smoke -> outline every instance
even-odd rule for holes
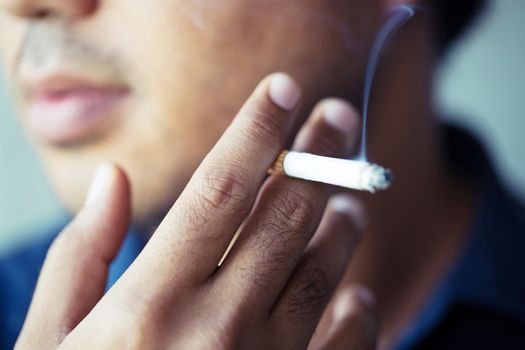
[[[409,20],[413,17],[416,12],[417,8],[413,6],[402,5],[393,9],[379,31],[374,42],[369,58],[365,79],[363,99],[363,112],[362,129],[361,142],[356,160],[367,161],[366,132],[370,98],[374,79],[377,68],[382,56],[385,47],[396,32],[401,27]]]
[[[376,37],[370,53],[366,71],[363,96],[363,113],[361,142],[356,159],[358,160],[367,161],[366,133],[370,99],[376,71],[382,57],[385,48],[394,34],[419,11],[425,9],[418,6],[401,5],[395,7],[388,15],[387,19],[381,27]],[[348,51],[353,53],[356,49],[356,39],[347,22],[330,14],[309,8],[302,3],[290,2],[286,7],[280,6],[279,16],[288,17],[290,21],[305,21],[315,25],[322,25],[330,27],[340,36],[343,46]],[[191,7],[184,7],[183,10],[197,29],[206,34],[208,30],[206,18],[206,13],[219,11],[223,8],[225,3],[232,6],[232,0],[192,0]],[[246,0],[238,6],[245,16],[255,16],[276,15],[269,12],[276,7],[271,5],[280,0]]]

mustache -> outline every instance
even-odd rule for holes
[[[27,66],[33,69],[38,69],[56,61],[68,67],[76,70],[88,72],[93,71],[99,72],[105,75],[117,76],[122,77],[127,70],[124,60],[113,53],[98,47],[81,39],[71,27],[66,22],[48,20],[50,21],[35,21],[29,24],[15,61],[15,67],[14,72],[19,72],[23,67]]]

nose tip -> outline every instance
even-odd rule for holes
[[[70,17],[80,17],[88,15],[96,9],[98,0],[0,0],[3,8],[8,12],[16,16],[24,18],[41,18],[49,16]]]

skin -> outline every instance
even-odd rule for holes
[[[279,347],[304,348],[309,342],[323,312],[342,277],[339,295],[347,298],[342,317],[329,304],[311,347],[374,346],[374,331],[370,303],[351,287],[357,282],[370,286],[378,300],[377,311],[382,326],[379,347],[387,348],[416,313],[462,248],[475,190],[446,172],[441,152],[439,129],[432,112],[432,75],[435,58],[431,18],[423,17],[411,23],[399,37],[381,70],[368,133],[371,159],[394,170],[397,185],[381,195],[344,197],[353,209],[359,199],[367,211],[367,237],[343,278],[354,242],[356,222],[363,222],[363,215],[351,209],[341,218],[325,205],[332,188],[272,176],[263,184],[264,174],[282,148],[294,147],[316,153],[347,157],[356,151],[322,120],[329,95],[358,103],[369,48],[386,9],[400,1],[257,1],[225,0],[220,2],[159,0],[131,4],[127,1],[1,0],[4,11],[0,18],[1,48],[6,69],[18,99],[20,121],[26,126],[29,100],[22,79],[55,55],[62,61],[65,54],[75,69],[128,86],[132,94],[109,121],[86,138],[69,145],[33,140],[54,187],[67,209],[79,214],[54,245],[46,264],[19,345],[23,348],[45,343],[49,347],[76,347],[94,332],[101,334],[96,345],[107,347],[129,341],[130,347],[185,346],[228,348],[263,344]],[[129,220],[151,237],[148,246],[119,283],[101,300],[107,266],[121,241]],[[236,113],[258,81],[275,70],[289,73],[302,89],[300,104],[286,112],[269,100],[269,79],[264,79],[240,113]],[[257,224],[247,224],[244,237],[232,252],[232,258],[215,273],[216,264],[240,224],[239,213],[251,208],[257,194],[261,199],[251,212],[254,218],[278,223],[259,234]],[[120,169],[110,166],[98,207],[82,205],[95,166],[107,160],[119,163]],[[301,328],[296,313],[278,313],[294,304],[289,297],[298,290],[315,291],[323,291],[313,299],[303,294]],[[356,111],[345,119],[355,126],[344,134],[351,143],[358,141]],[[283,252],[278,238],[287,232],[301,232]],[[97,261],[96,281],[87,288],[87,262]],[[50,300],[65,300],[54,314],[42,316]],[[73,43],[90,48],[88,61],[71,49]],[[298,215],[291,228],[277,214],[290,212]],[[302,288],[320,270],[323,282]],[[277,281],[263,279],[273,271],[283,272]],[[348,103],[337,99],[338,108],[354,110]],[[255,117],[262,118],[257,127],[249,126]],[[195,335],[194,323],[206,331]],[[40,46],[45,48],[39,60],[35,58]],[[185,301],[191,299],[193,309],[188,311]],[[86,252],[84,239],[94,248]],[[270,309],[277,316],[264,319]],[[69,271],[84,271],[72,278]],[[110,227],[100,227],[100,222],[110,222]],[[307,267],[332,266],[329,270]],[[240,187],[242,194],[229,192]],[[265,301],[255,308],[254,301]]]
[[[295,107],[284,110],[269,97],[282,94],[271,92],[275,75],[262,82],[200,166],[143,251],[113,288],[103,296],[109,262],[114,258],[125,234],[130,216],[129,184],[124,173],[110,163],[98,171],[86,203],[74,220],[60,235],[50,248],[24,328],[17,343],[17,348],[95,348],[99,349],[188,348],[194,349],[269,348],[303,349],[307,347],[325,306],[343,274],[356,241],[355,202],[345,198],[348,210],[337,210],[332,203],[325,212],[325,204],[331,191],[329,186],[273,176],[261,185],[268,169],[284,144],[292,126]],[[373,301],[358,290],[346,290],[330,331],[315,348],[373,348],[375,327],[371,316]],[[323,116],[326,103],[316,109],[295,140],[293,148],[299,151],[318,152],[333,156],[347,155],[354,143],[358,123],[355,111],[346,105],[344,112],[347,123],[344,131],[328,126]],[[238,241],[219,269],[217,264],[246,215],[247,219]],[[287,77],[288,87],[283,90],[287,100],[297,93],[286,93],[295,83]],[[246,146],[241,150],[237,146],[240,142]],[[50,303],[57,306],[49,311]]]
[[[20,106],[22,123],[26,124],[28,98],[24,98],[20,77],[39,69],[32,58],[36,46],[45,45],[43,61],[51,61],[52,54],[72,56],[64,43],[64,33],[69,32],[73,41],[94,48],[98,56],[90,58],[89,64],[73,53],[75,71],[88,71],[90,75],[109,76],[108,80],[122,82],[131,88],[132,95],[118,113],[114,125],[108,125],[87,142],[67,148],[35,141],[53,186],[67,209],[75,213],[80,208],[91,177],[97,165],[104,160],[118,161],[130,176],[133,190],[133,222],[146,230],[162,217],[182,190],[199,163],[219,138],[257,83],[266,75],[276,71],[284,71],[293,76],[304,88],[305,99],[301,113],[303,121],[314,105],[322,98],[346,91],[341,97],[348,97],[358,91],[361,69],[365,65],[368,39],[360,39],[361,33],[374,34],[374,22],[359,20],[358,14],[377,19],[380,11],[374,2],[342,1],[329,5],[324,1],[292,2],[286,5],[274,0],[262,4],[257,0],[225,0],[220,7],[207,5],[209,1],[191,1],[157,0],[146,6],[130,6],[128,1],[112,2],[101,1],[95,10],[82,12],[66,24],[61,19],[44,21],[29,31],[27,42],[37,43],[23,45],[29,21],[8,15],[3,17],[1,32],[10,34],[2,38],[5,62],[21,101]],[[17,12],[32,11],[33,7],[46,6],[45,2],[3,1]],[[193,17],[201,14],[205,28],[195,25]],[[52,39],[53,31],[59,31],[58,38]],[[251,13],[254,5],[261,15]],[[340,28],[336,22],[351,23]],[[283,12],[279,17],[272,14],[277,10]],[[334,70],[326,71],[325,66],[333,66]],[[111,57],[102,61],[99,56]],[[271,26],[271,32],[262,29]],[[212,100],[204,96],[215,96]]]

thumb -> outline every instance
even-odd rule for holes
[[[91,310],[103,295],[105,287],[109,265],[116,255],[126,234],[130,218],[130,189],[128,180],[124,172],[110,163],[99,166],[97,170],[84,206],[72,222],[57,237],[49,250],[41,272],[29,312],[17,344],[17,348],[39,348],[43,349],[56,347],[65,337]]]
[[[345,287],[337,296],[334,304],[333,315],[333,322],[325,339],[321,343],[319,350],[371,350],[376,348],[377,335],[378,329],[374,314],[375,299],[369,290],[361,286],[355,286]]]

